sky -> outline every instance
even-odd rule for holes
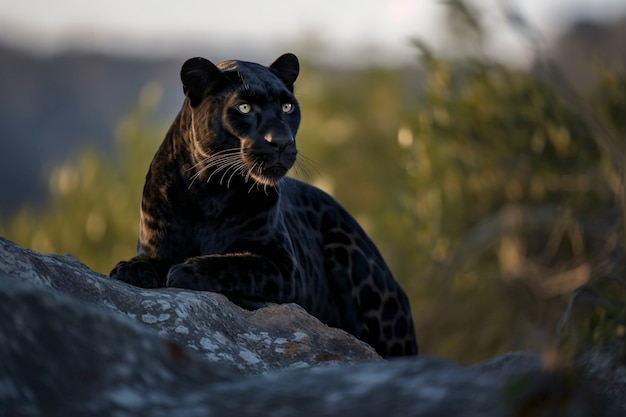
[[[409,40],[417,37],[436,47],[442,42],[441,26],[445,0],[233,0],[110,0],[99,2],[80,0],[0,0],[0,41],[42,53],[50,53],[70,49],[75,49],[146,55],[179,55],[203,44],[222,53],[230,48],[254,53],[261,50],[276,54],[285,49],[315,43],[319,53],[330,59],[351,59],[353,54],[377,56],[381,60],[414,57]],[[605,19],[626,13],[626,0],[470,0],[491,29],[491,52],[522,64],[526,56],[524,41],[507,29],[502,11],[505,6],[514,8],[548,40],[555,36],[566,24],[577,16],[585,16],[595,19]]]

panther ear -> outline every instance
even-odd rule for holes
[[[221,72],[212,62],[200,57],[196,57],[188,60],[183,64],[180,74],[184,93],[190,99],[192,106],[196,106],[202,99],[204,92],[221,77]]]
[[[277,58],[269,67],[289,88],[293,88],[293,85],[298,76],[299,72],[299,63],[298,59],[293,53],[287,53]]]

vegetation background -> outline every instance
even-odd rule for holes
[[[626,80],[623,49],[576,62],[578,74],[571,74],[572,67],[560,67],[519,16],[510,15],[524,37],[536,46],[536,63],[532,69],[511,69],[482,55],[484,35],[480,19],[461,1],[450,1],[449,26],[450,43],[470,53],[452,58],[439,55],[415,40],[415,66],[400,68],[330,69],[305,62],[296,89],[304,116],[297,142],[307,161],[296,174],[333,194],[366,227],[410,297],[422,352],[470,363],[513,349],[557,351],[565,358],[592,346],[624,338],[626,331],[625,252]],[[0,234],[19,244],[42,252],[70,253],[98,272],[107,274],[117,261],[134,256],[138,224],[138,212],[145,172],[170,123],[155,111],[161,99],[159,86],[148,82],[134,105],[116,127],[116,148],[112,157],[95,149],[84,149],[54,169],[49,179],[49,198],[44,208],[27,206],[3,218]]]

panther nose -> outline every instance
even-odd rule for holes
[[[264,135],[264,140],[267,142],[276,146],[283,147],[290,144],[294,142],[293,136],[289,135],[290,134],[284,135],[286,134],[278,135],[273,135],[272,133],[268,133]]]

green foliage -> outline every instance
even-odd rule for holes
[[[70,253],[96,271],[107,274],[117,261],[134,256],[138,234],[139,209],[145,173],[164,133],[163,125],[154,122],[152,118],[153,110],[150,105],[145,104],[133,110],[118,126],[117,149],[117,159],[110,160],[94,149],[83,150],[53,171],[49,179],[50,203],[42,210],[25,207],[0,229],[1,234],[23,246],[47,253]]]
[[[624,287],[626,200],[624,187],[626,82],[623,72],[604,67],[596,88],[582,95],[557,88],[557,82],[541,81],[525,71],[515,71],[485,59],[446,60],[416,41],[422,55],[421,66],[402,69],[327,70],[305,65],[296,87],[304,116],[298,137],[301,158],[297,174],[332,193],[358,219],[374,239],[410,297],[422,351],[470,363],[510,349],[536,348],[557,343],[555,329],[560,328],[568,350],[624,338],[626,299]],[[50,206],[40,213],[26,208],[1,229],[2,234],[20,244],[44,252],[71,253],[96,270],[106,274],[117,261],[131,257],[135,250],[141,189],[147,167],[166,129],[152,120],[150,106],[140,105],[119,126],[117,159],[110,160],[89,149],[56,169],[50,179]],[[479,23],[462,1],[452,1],[450,6],[457,9],[455,33],[474,32],[479,46],[484,36]]]
[[[501,351],[515,347],[529,347],[532,337],[523,338],[518,346],[511,346],[511,336],[553,331],[560,310],[557,306],[577,286],[591,278],[590,271],[597,256],[609,254],[594,246],[607,230],[597,231],[597,220],[608,212],[616,196],[603,172],[604,160],[594,137],[578,115],[572,112],[549,87],[524,73],[519,73],[488,62],[474,62],[467,65],[454,65],[431,57],[426,66],[426,86],[420,103],[409,111],[401,140],[406,150],[405,203],[410,214],[410,225],[402,224],[401,229],[415,231],[414,241],[405,242],[403,248],[417,254],[407,265],[415,272],[429,264],[440,269],[436,276],[449,282],[444,284],[446,302],[455,306],[456,314],[427,319],[424,333],[442,335],[435,329],[448,326],[463,329],[454,332],[454,337],[471,341],[477,352],[466,351],[467,359],[476,359],[487,350]],[[490,326],[500,326],[497,332],[483,326],[488,316]],[[418,281],[421,274],[413,272],[411,281]],[[412,304],[419,305],[422,301],[419,296]],[[467,299],[481,300],[479,305]]]

